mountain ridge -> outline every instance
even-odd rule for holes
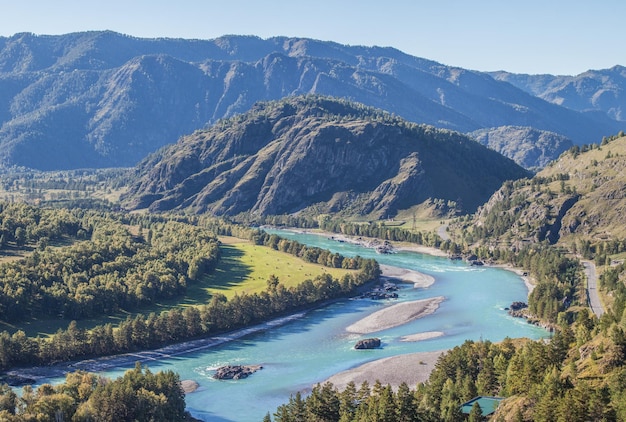
[[[134,180],[124,200],[129,208],[148,208],[153,211],[182,210],[220,215],[234,215],[245,212],[263,215],[272,215],[299,212],[311,207],[330,213],[344,212],[381,218],[434,198],[455,202],[461,211],[473,210],[481,204],[507,179],[525,177],[528,173],[508,159],[460,134],[406,121],[379,110],[356,103],[319,96],[301,96],[258,104],[245,114],[221,120],[209,129],[197,131],[144,160],[135,170]]]
[[[619,130],[619,123],[600,114],[591,116],[549,103],[505,82],[497,81],[487,74],[446,66],[433,61],[411,56],[391,47],[346,46],[337,43],[300,38],[276,37],[265,39],[253,36],[225,36],[213,40],[155,39],[135,38],[109,31],[93,31],[54,36],[42,36],[25,33],[0,38],[0,163],[46,170],[61,168],[131,166],[162,146],[222,118],[245,112],[257,101],[275,100],[286,96],[313,93],[346,98],[389,111],[411,121],[464,132],[500,126],[530,126],[564,135],[576,143],[594,142]]]

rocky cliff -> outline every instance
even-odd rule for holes
[[[476,214],[476,230],[482,235],[489,234],[496,239],[505,239],[514,246],[529,242],[546,242],[552,244],[565,243],[569,248],[574,243],[583,240],[621,239],[626,237],[626,226],[622,223],[626,211],[626,137],[609,137],[601,146],[595,145],[581,148],[577,147],[572,148],[532,178],[504,184]]]
[[[129,208],[149,208],[153,211],[184,209],[221,215],[232,215],[244,212],[267,215],[294,213],[315,205],[318,212],[344,212],[381,218],[433,198],[454,202],[461,211],[473,211],[480,205],[506,180],[528,176],[526,172],[511,161],[458,133],[410,123],[384,112],[358,104],[326,97],[306,96],[259,104],[246,114],[221,121],[209,128],[182,138],[175,144],[148,158],[137,167],[132,185],[124,201]]]

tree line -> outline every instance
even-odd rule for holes
[[[5,385],[0,387],[0,420],[10,422],[44,421],[107,422],[132,421],[191,421],[195,420],[185,409],[185,398],[178,375],[171,371],[160,371],[154,374],[147,368],[137,364],[134,369],[128,371],[121,377],[114,380],[81,371],[67,374],[65,382],[55,386],[44,384],[34,390],[29,386],[24,387],[22,394],[18,396],[11,388]]]
[[[332,299],[352,294],[361,285],[378,279],[380,270],[375,260],[367,260],[360,257],[348,258],[259,231],[208,218],[178,221],[176,217],[157,216],[145,217],[117,217],[92,211],[76,211],[75,220],[68,219],[70,230],[60,230],[58,236],[73,236],[76,240],[70,246],[37,248],[27,258],[0,265],[0,284],[5,294],[0,297],[0,312],[5,320],[19,321],[29,317],[59,317],[72,320],[66,329],[60,329],[48,338],[30,338],[22,331],[0,333],[0,368],[5,369],[18,365],[45,364],[60,361],[146,349],[240,328]],[[75,321],[90,316],[140,308],[158,299],[184,295],[187,283],[192,283],[214,269],[219,257],[219,247],[215,232],[249,238],[256,243],[289,253],[307,261],[333,267],[360,270],[339,279],[326,275],[303,281],[299,286],[286,288],[275,275],[269,278],[265,292],[250,294],[238,294],[230,300],[219,294],[214,295],[209,303],[199,307],[175,308],[168,312],[128,317],[117,326],[103,324],[88,330],[81,329]],[[64,214],[47,213],[34,208],[18,206],[17,210],[35,217],[23,220],[24,231],[34,233],[51,218]]]
[[[498,344],[487,341],[467,341],[444,354],[437,362],[427,382],[410,389],[405,383],[395,390],[376,381],[372,389],[366,381],[359,388],[350,382],[345,389],[339,390],[329,383],[318,385],[305,397],[300,393],[293,395],[287,402],[265,417],[265,421],[292,422],[303,420],[330,421],[416,421],[429,422],[467,420],[461,412],[461,405],[477,396],[497,396],[511,398],[500,405],[501,409],[494,417],[498,420],[537,421],[551,422],[558,421],[617,421],[626,419],[626,367],[617,358],[624,358],[626,350],[623,329],[612,330],[601,356],[595,356],[595,361],[611,374],[605,382],[578,377],[577,357],[570,354],[570,350],[581,340],[575,332],[580,324],[590,324],[588,319],[571,327],[565,325],[556,333],[551,342],[535,341],[515,341],[508,339]],[[473,408],[468,420],[481,421],[482,410]],[[591,323],[592,331],[599,328]]]
[[[46,364],[86,357],[101,356],[160,347],[169,344],[216,334],[244,327],[319,304],[325,301],[350,295],[361,285],[378,279],[381,271],[374,260],[357,259],[361,270],[353,274],[346,274],[340,281],[327,274],[317,276],[314,280],[307,280],[294,287],[285,287],[275,275],[269,278],[267,289],[260,293],[238,294],[229,300],[223,295],[216,293],[208,304],[197,307],[177,308],[161,313],[139,314],[134,317],[129,316],[116,327],[109,323],[87,330],[79,328],[73,320],[66,330],[60,329],[49,338],[32,338],[19,331],[11,335],[5,331],[0,334],[0,368],[5,369],[18,365]]]

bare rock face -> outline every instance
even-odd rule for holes
[[[258,370],[262,369],[262,366],[258,365],[229,365],[218,368],[217,370],[213,377],[213,378],[218,379],[232,379],[237,380],[241,379],[246,378],[251,375]]]
[[[369,338],[367,339],[360,340],[355,344],[354,348],[358,350],[365,349],[375,349],[380,347],[381,345],[381,340],[378,338]]]

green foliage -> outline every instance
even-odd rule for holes
[[[129,226],[112,214],[101,214],[89,211],[48,210],[20,205],[6,205],[0,214],[3,235],[18,247],[37,241],[47,243],[62,240],[73,244],[63,247],[41,247],[24,259],[0,264],[0,319],[13,322],[31,318],[58,317],[77,320],[124,310],[132,310],[160,299],[176,297],[184,294],[188,282],[192,282],[214,268],[219,254],[218,242],[214,235],[206,230],[173,220],[151,224],[151,242],[147,243],[142,232],[138,235],[132,234]]]
[[[138,363],[133,370],[129,370],[120,378],[112,380],[81,371],[67,374],[65,382],[56,386],[45,384],[39,387],[35,393],[29,386],[25,388],[21,398],[17,398],[15,393],[5,385],[0,388],[0,419],[13,422],[40,421],[91,421],[108,422],[131,421],[178,421],[193,420],[185,410],[185,398],[178,375],[171,371],[153,373]]]
[[[508,408],[500,415],[517,414],[526,420],[547,421],[567,420],[578,421],[611,421],[622,420],[624,410],[623,399],[626,395],[626,372],[623,360],[605,385],[597,385],[595,380],[576,378],[571,371],[572,359],[559,349],[563,346],[567,351],[575,344],[572,336],[562,333],[550,343],[539,341],[524,341],[515,345],[512,340],[506,339],[500,343],[466,341],[463,345],[455,347],[440,357],[427,382],[411,390],[404,383],[395,392],[379,383],[359,397],[352,384],[343,391],[339,391],[329,384],[316,387],[310,396],[304,397],[297,395],[297,406],[293,396],[288,404],[282,405],[274,415],[276,421],[315,420],[336,421],[390,420],[399,421],[452,421],[463,420],[460,405],[478,395],[508,397],[515,399],[523,398],[516,407]],[[473,407],[468,420],[482,420],[482,409]],[[297,419],[292,411],[296,408],[307,409],[303,419]],[[337,412],[337,400],[340,404]]]
[[[73,239],[68,246],[48,247],[34,251],[26,258],[0,264],[0,286],[5,293],[0,298],[0,316],[17,321],[29,317],[64,317],[72,320],[66,329],[60,329],[49,338],[29,338],[22,331],[0,333],[0,368],[6,369],[17,364],[45,363],[145,349],[243,327],[331,299],[352,294],[356,288],[379,277],[380,270],[376,261],[358,257],[348,258],[317,248],[312,248],[263,232],[229,224],[205,217],[192,221],[162,216],[133,217],[79,210],[54,212],[32,207],[11,205],[5,207],[0,219],[10,227],[21,227],[35,238]],[[286,288],[276,276],[268,281],[266,291],[253,294],[237,294],[230,300],[216,293],[207,304],[157,314],[129,316],[115,327],[110,324],[100,325],[88,331],[80,328],[74,320],[101,314],[112,314],[120,309],[131,310],[163,298],[181,296],[188,285],[214,269],[219,258],[219,248],[215,232],[222,234],[238,234],[309,261],[332,267],[360,270],[339,280],[327,274],[306,280],[296,286]]]

